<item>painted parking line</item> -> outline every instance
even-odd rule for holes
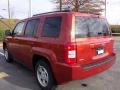
[[[4,72],[0,72],[0,79],[3,78],[10,76],[8,74]]]
[[[4,56],[4,53],[0,52],[0,55]]]

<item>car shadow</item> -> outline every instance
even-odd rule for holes
[[[3,77],[0,77],[0,85],[2,82],[3,81],[7,82],[3,85],[7,88],[10,88],[11,85],[13,87],[10,89],[9,90],[40,90],[40,88],[37,83],[36,79],[33,72],[28,69],[22,65],[14,61],[12,64],[8,63],[6,63],[3,56],[1,54],[0,57],[0,73],[4,73],[6,75],[0,75]],[[3,88],[5,89],[3,90],[8,90],[8,89]],[[5,85],[6,84],[8,85]]]

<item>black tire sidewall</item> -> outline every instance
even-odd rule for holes
[[[6,47],[4,50],[4,53],[5,61],[9,63],[12,62],[12,59],[8,50]],[[5,55],[5,51],[7,51],[8,53],[8,59],[6,59]]]
[[[42,90],[55,90],[55,85],[53,77],[52,72],[48,64],[42,61],[38,61],[35,67],[35,73],[37,81],[39,85]],[[40,84],[38,79],[37,76],[37,69],[39,65],[43,66],[47,71],[49,80],[48,83],[49,84],[45,87],[44,87]]]

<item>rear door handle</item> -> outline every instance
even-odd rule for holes
[[[19,40],[18,39],[14,39],[15,42],[19,42]]]
[[[104,47],[105,46],[104,42],[103,44],[90,44],[90,48],[94,49],[95,48],[100,47]]]
[[[90,48],[93,49],[95,48],[95,44],[90,44]]]

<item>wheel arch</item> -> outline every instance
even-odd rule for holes
[[[50,68],[51,71],[56,84],[57,84],[57,82],[55,76],[53,67],[50,62],[50,60],[47,60],[49,59],[44,56],[36,54],[34,54],[32,59],[33,69],[35,72],[35,65],[36,65],[38,61],[42,61],[46,63],[47,63]]]
[[[34,54],[32,59],[33,69],[35,69],[35,65],[36,65],[38,61],[42,61],[46,63],[51,67],[51,65],[49,61],[45,56]]]

